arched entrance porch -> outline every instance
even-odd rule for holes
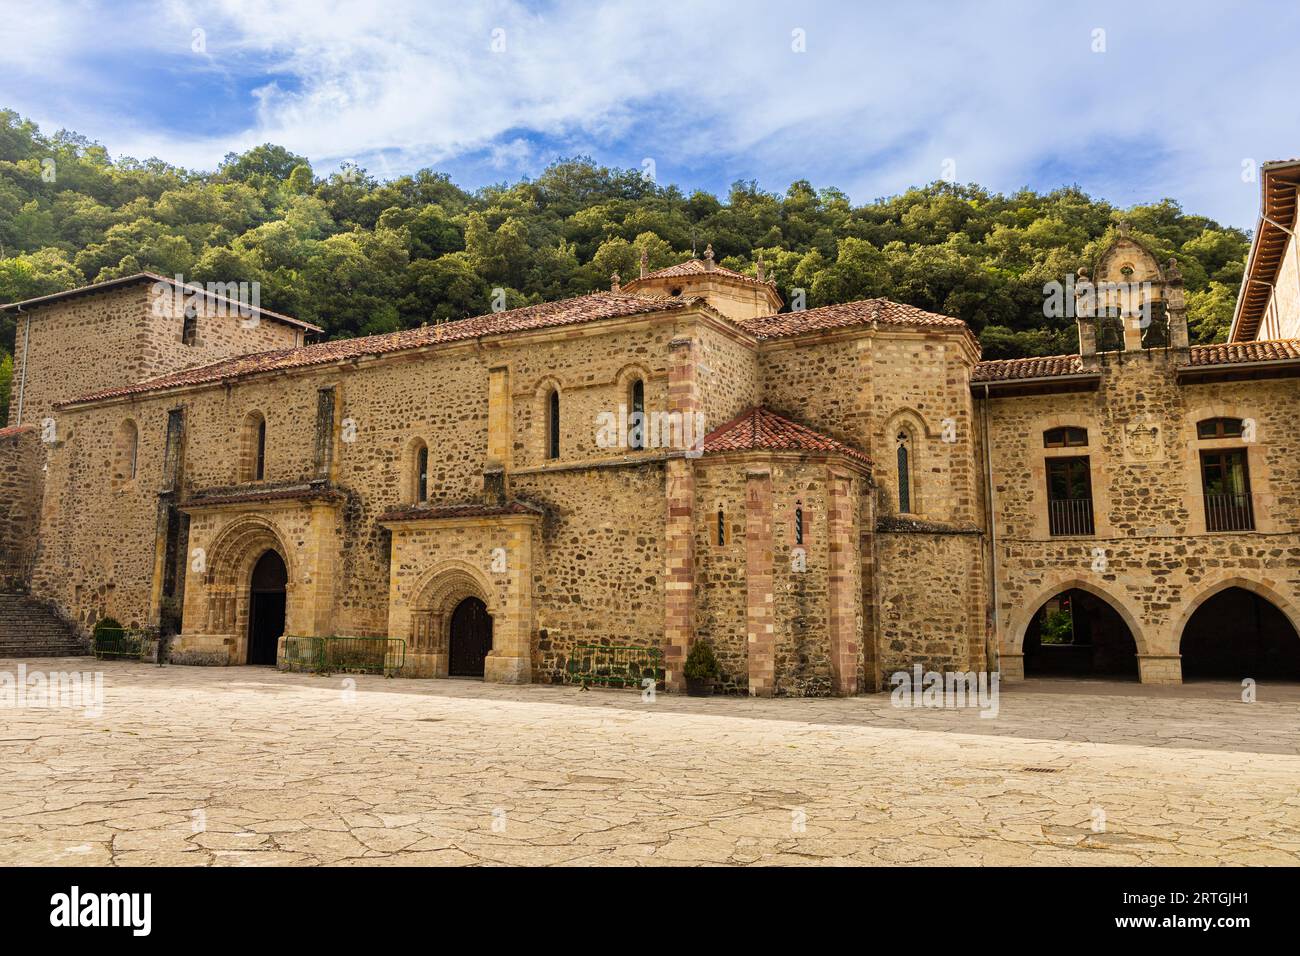
[[[1184,616],[1179,637],[1182,671],[1185,680],[1220,680],[1300,681],[1300,640],[1286,601],[1272,591],[1250,582],[1227,581],[1204,593]]]

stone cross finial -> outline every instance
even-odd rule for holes
[[[758,252],[756,266],[756,277],[760,282],[765,281],[765,266],[762,251]]]
[[[640,277],[645,278],[648,273],[648,249],[643,247],[640,256]]]
[[[616,270],[611,276],[611,292],[617,293],[621,291],[620,286],[620,276]]]

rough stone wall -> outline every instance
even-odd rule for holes
[[[41,470],[44,458],[38,431],[33,428],[14,429],[0,438],[0,589],[11,589],[26,585],[35,556],[43,474]]]
[[[589,467],[516,477],[515,490],[520,496],[543,505],[547,514],[534,562],[534,589],[538,640],[533,679],[561,683],[574,645],[629,645],[660,648],[664,624],[663,590],[664,464],[657,462],[637,466]]]
[[[747,594],[750,572],[755,563],[751,548],[762,548],[764,576],[770,559],[772,603],[761,626],[771,623],[772,693],[785,696],[825,696],[833,692],[833,672],[828,635],[830,624],[830,531],[826,463],[820,460],[748,455],[705,460],[696,468],[696,638],[709,641],[720,663],[720,691],[743,693],[750,692],[752,610],[746,606],[761,597]],[[852,666],[860,672],[864,619],[861,603],[860,561],[848,567],[846,613],[858,641]],[[753,522],[747,520],[748,495],[753,492],[750,472],[767,471],[760,490],[770,514],[760,526],[768,541],[752,541]],[[855,546],[858,539],[857,515],[862,502],[855,498],[850,504],[846,540]],[[801,559],[796,560],[795,509],[802,508],[804,534]],[[718,542],[718,509],[723,508],[724,541]],[[860,478],[854,486],[861,492]]]
[[[1073,586],[1092,591],[1116,608],[1134,633],[1140,655],[1177,655],[1183,626],[1198,604],[1227,581],[1260,592],[1296,621],[1300,595],[1300,448],[1294,425],[1298,404],[1296,380],[1177,384],[1173,352],[1108,353],[1102,357],[1099,391],[993,399],[990,420],[998,528],[999,633],[1002,652],[1014,662],[1029,621],[1046,599]],[[1246,449],[1256,524],[1254,533],[1206,532],[1198,452],[1218,448]],[[1052,538],[1048,530],[1045,459],[1064,454],[1088,455],[1096,520],[1094,535]],[[1220,416],[1254,420],[1254,439],[1199,440],[1196,436],[1196,421]],[[1044,450],[1042,431],[1063,425],[1088,428],[1087,447]],[[1166,679],[1176,664],[1143,661],[1144,679]]]
[[[701,411],[704,416],[704,432],[709,432],[727,423],[743,411],[760,403],[763,397],[758,352],[753,345],[706,325],[701,325],[698,330],[697,359],[697,378]]]
[[[878,674],[882,687],[888,689],[890,675],[919,663],[930,671],[964,671],[985,667],[981,538],[975,534],[941,534],[879,531],[876,535],[876,582],[878,631]]]
[[[155,316],[150,283],[140,283],[52,303],[26,311],[18,316],[15,350],[14,388],[10,411],[10,424],[17,424],[19,386],[22,382],[24,423],[38,423],[53,412],[55,404],[107,388],[134,383],[149,377],[242,354],[292,346],[301,341],[301,330],[265,319],[248,329],[238,316],[199,317],[199,340],[193,347],[181,344],[183,314]]]
[[[746,613],[745,472],[736,462],[701,462],[695,469],[695,597],[695,639],[708,641],[718,660],[720,671],[719,692],[748,693],[748,664]],[[718,513],[720,506],[723,512],[724,535],[722,544],[718,542]]]
[[[168,403],[155,401],[132,406],[104,406],[60,415],[60,442],[45,446],[48,466],[40,519],[39,547],[31,581],[32,593],[55,602],[72,619],[87,628],[105,614],[133,627],[149,623],[151,589],[153,584],[159,489],[163,486],[163,464]],[[115,481],[116,437],[120,424],[129,418],[138,425],[136,478],[124,481]]]

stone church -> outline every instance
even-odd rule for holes
[[[10,425],[0,432],[0,582],[10,601],[45,606],[84,637],[101,617],[175,633],[170,650],[176,663],[285,665],[302,638],[389,638],[403,643],[403,676],[560,683],[601,647],[657,660],[668,690],[682,689],[684,660],[695,641],[708,641],[720,665],[719,691],[756,695],[846,695],[882,689],[897,670],[999,671],[1004,677],[1099,674],[1168,684],[1192,677],[1300,679],[1300,251],[1294,237],[1300,161],[1265,164],[1261,214],[1229,343],[1191,347],[1178,263],[1160,262],[1123,228],[1062,298],[1079,326],[1077,354],[986,362],[965,323],[882,298],[790,312],[759,262],[748,276],[701,256],[589,295],[379,336],[320,343],[315,326],[158,275],[137,275],[5,306],[18,321]]]

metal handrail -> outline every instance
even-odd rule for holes
[[[1093,535],[1095,531],[1092,498],[1050,499],[1048,503],[1049,531],[1052,536],[1082,536]]]
[[[1212,532],[1251,531],[1255,529],[1252,496],[1249,492],[1236,494],[1204,494],[1206,530]]]

